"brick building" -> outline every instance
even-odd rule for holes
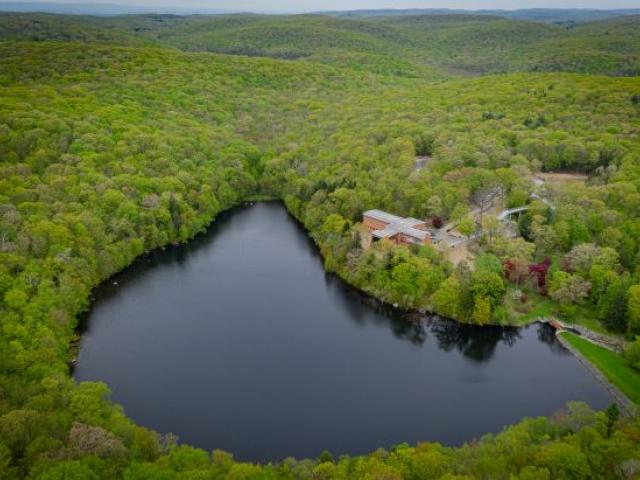
[[[431,234],[427,231],[426,222],[413,218],[404,218],[379,210],[370,210],[363,213],[363,223],[367,228],[371,234],[374,240],[386,238],[397,244],[409,245],[416,244],[423,245],[432,243],[432,239]]]

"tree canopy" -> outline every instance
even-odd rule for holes
[[[391,24],[406,22],[420,45],[438,33],[443,56],[460,46],[451,28],[420,29],[429,19],[406,18],[401,20],[346,24],[347,20],[302,18],[304,37],[294,18],[266,20],[241,17],[219,20],[233,24],[212,32],[206,25],[216,19],[149,18],[68,20],[26,18],[30,25],[45,21],[43,37],[29,38],[6,31],[17,19],[0,15],[0,59],[0,475],[9,478],[580,478],[633,477],[638,474],[638,419],[611,419],[575,404],[555,419],[527,420],[501,433],[455,449],[436,444],[402,445],[365,456],[286,461],[263,466],[238,463],[226,452],[204,452],[134,424],[108,398],[108,387],[98,383],[75,384],[68,373],[79,315],[88,308],[91,289],[147,250],[192,239],[223,210],[255,196],[280,198],[307,229],[324,255],[326,268],[379,299],[479,324],[516,322],[525,297],[522,290],[554,300],[560,313],[570,316],[580,307],[594,312],[609,328],[631,335],[640,333],[640,143],[640,82],[637,77],[609,77],[567,73],[517,73],[446,80],[438,62],[415,67],[412,46],[408,57],[396,56],[396,44],[406,41]],[[364,249],[361,212],[375,207],[406,216],[463,222],[464,231],[472,234],[471,205],[488,192],[497,192],[505,205],[529,204],[516,225],[518,238],[512,238],[499,221],[484,219],[477,261],[454,264],[437,246],[399,247],[383,241]],[[498,45],[517,37],[538,48],[551,39],[528,25],[495,19],[474,21],[478,29],[461,35],[481,44],[498,36]],[[228,51],[237,38],[262,42],[257,56],[294,57],[282,45],[303,49],[321,37],[323,47],[296,61],[221,55],[192,50]],[[574,68],[547,68],[510,68],[478,56],[486,71],[557,70],[616,73],[630,61],[625,54],[618,64],[596,53],[598,68],[586,67],[582,56]],[[587,179],[570,185],[546,183],[543,202],[535,187],[534,176],[556,171],[580,172]],[[338,29],[354,46],[348,55],[325,44]],[[109,43],[93,31],[123,22],[117,41]],[[465,66],[474,53],[463,52],[449,68]],[[283,32],[263,24],[268,21],[289,22],[291,29]],[[415,170],[416,154],[430,157],[424,169]],[[393,46],[377,47],[390,34]],[[573,34],[562,34],[562,42],[573,43]],[[93,44],[74,43],[86,34]],[[530,62],[526,49],[517,62]],[[224,42],[218,37],[236,28]],[[167,28],[144,25],[167,22]]]

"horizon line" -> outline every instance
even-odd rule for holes
[[[272,10],[258,9],[254,10],[197,6],[192,7],[172,5],[165,6],[151,5],[137,5],[114,2],[105,2],[87,3],[76,1],[53,1],[47,0],[22,2],[15,0],[11,1],[0,1],[0,12],[7,13],[52,13],[44,11],[38,11],[2,10],[2,7],[10,6],[14,8],[33,6],[58,6],[77,7],[88,10],[93,8],[108,7],[143,11],[151,14],[156,13],[160,14],[175,11],[189,12],[194,15],[199,12],[211,14],[316,14],[341,12],[412,11],[438,11],[461,12],[509,12],[542,10],[549,11],[589,11],[593,12],[640,11],[640,7],[595,8],[591,7],[538,7],[534,6],[523,8],[491,8],[487,7],[479,8],[426,7],[388,7],[366,8],[327,9],[319,10],[297,10],[293,9],[279,10]]]

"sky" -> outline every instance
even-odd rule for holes
[[[105,3],[149,7],[148,6],[216,9],[234,11],[249,11],[298,12],[328,10],[372,9],[389,8],[440,8],[463,9],[504,9],[508,10],[526,8],[593,8],[597,9],[640,8],[640,0],[482,0],[89,0],[85,1],[73,0],[52,1],[48,0],[9,0],[13,3],[28,3],[32,2],[47,3],[72,3],[95,4]]]

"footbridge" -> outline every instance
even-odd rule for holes
[[[502,221],[506,220],[506,219],[512,215],[525,211],[529,209],[529,206],[523,206],[504,210],[499,214],[497,216],[498,219]]]

